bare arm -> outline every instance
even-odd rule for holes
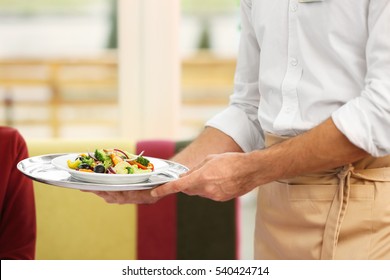
[[[205,161],[196,168],[192,169],[188,175],[153,190],[151,194],[157,197],[180,191],[192,195],[197,195],[220,201],[228,200],[247,193],[257,186],[282,178],[289,178],[297,175],[340,166],[360,159],[367,156],[366,152],[355,146],[337,129],[332,120],[328,120],[308,132],[263,150],[256,151],[249,153],[226,153],[207,157]]]
[[[306,173],[329,169],[341,166],[358,160],[368,155],[366,152],[352,144],[336,127],[330,118],[326,122],[303,134],[273,146],[261,152],[253,152],[251,156],[254,161],[264,162],[268,162],[265,167],[265,173],[269,174],[268,178],[260,179],[260,181],[271,181],[284,178],[289,178]]]
[[[191,169],[203,161],[206,156],[212,154],[218,154],[228,152],[242,152],[242,150],[231,137],[228,136],[219,130],[211,127],[207,127],[191,144],[178,154],[174,156],[172,160],[182,164],[186,166]]]

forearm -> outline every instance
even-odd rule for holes
[[[210,154],[218,154],[228,152],[242,152],[242,150],[233,139],[219,130],[211,127],[207,127],[191,144],[178,154],[174,156],[173,160],[180,163],[185,165],[191,169],[192,168],[204,160],[205,157]]]
[[[280,179],[285,179],[309,173],[341,166],[367,156],[366,152],[353,145],[336,127],[330,118],[322,124],[304,134],[297,136],[265,149],[246,153],[238,153],[241,149],[225,137],[221,137],[227,142],[222,142],[210,136],[219,131],[206,131],[184,154],[182,164],[191,159],[197,161],[209,153],[219,153],[218,155],[210,156],[198,166],[188,164],[191,170],[186,176],[166,184],[153,190],[151,195],[155,197],[162,197],[171,193],[182,192],[191,195],[197,195],[219,201],[225,201],[242,195],[261,185]],[[204,144],[210,148],[202,149]],[[229,151],[234,153],[226,153]],[[215,141],[215,143],[208,142]]]
[[[299,175],[337,167],[356,161],[368,155],[366,152],[352,144],[337,128],[331,119],[328,120],[304,134],[292,138],[261,151],[252,152],[250,156],[254,162],[259,162],[263,169],[258,172],[259,176],[258,180],[261,184],[279,179],[290,178]]]

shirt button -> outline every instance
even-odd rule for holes
[[[290,64],[293,66],[297,66],[298,64],[298,60],[296,58],[292,58]]]
[[[295,3],[290,6],[290,10],[293,12],[296,12],[298,8],[298,5]]]

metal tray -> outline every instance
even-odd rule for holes
[[[167,170],[153,175],[146,181],[141,183],[123,184],[104,184],[84,182],[75,179],[67,171],[56,168],[51,162],[54,158],[66,154],[47,154],[49,155],[44,155],[32,157],[20,161],[17,165],[17,169],[25,175],[33,180],[50,185],[73,189],[95,191],[118,191],[141,190],[149,189],[168,182],[174,180],[178,179],[180,175],[188,171],[188,168],[172,161],[164,160],[169,166]]]

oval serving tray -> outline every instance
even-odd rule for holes
[[[188,171],[188,168],[178,163],[171,161],[161,159],[157,159],[168,163],[168,167],[161,172],[157,172],[148,178],[148,180],[143,182],[137,183],[115,184],[86,182],[80,181],[72,177],[70,173],[63,169],[56,167],[52,164],[52,160],[57,157],[67,155],[65,154],[49,154],[27,158],[21,161],[17,164],[17,168],[25,175],[33,180],[50,185],[61,187],[81,190],[98,191],[119,191],[140,190],[149,189],[168,182],[174,180],[178,179],[180,175]]]

